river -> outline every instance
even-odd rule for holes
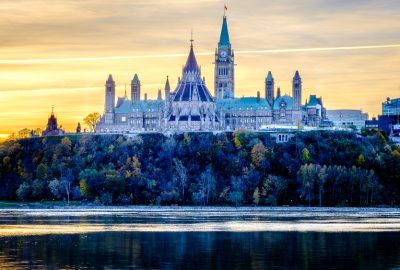
[[[305,208],[297,207],[277,208],[181,207],[106,207],[78,208],[30,209],[0,209],[0,269],[353,269],[400,269],[400,209],[348,208]]]

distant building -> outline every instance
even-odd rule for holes
[[[378,130],[378,119],[375,117],[374,117],[370,120],[366,120],[365,123],[365,128],[368,129],[374,129]]]
[[[105,95],[105,112],[96,127],[98,133],[157,131],[205,131],[234,130],[240,128],[251,130],[259,130],[271,124],[303,126],[304,125],[318,127],[326,118],[326,110],[323,106],[322,98],[311,95],[307,103],[302,106],[302,81],[299,71],[295,71],[292,81],[292,96],[282,95],[279,86],[275,97],[275,83],[271,70],[267,74],[265,81],[265,96],[261,97],[258,91],[256,97],[235,98],[234,54],[230,40],[226,15],[224,15],[220,36],[215,55],[214,84],[214,96],[211,95],[196,59],[193,46],[193,40],[191,40],[189,54],[185,65],[182,70],[182,75],[178,80],[175,90],[171,91],[170,82],[168,76],[164,88],[164,101],[159,89],[157,99],[153,100],[147,99],[147,94],[144,94],[145,98],[141,101],[141,83],[136,73],[131,83],[131,98],[119,97],[115,105],[115,81],[110,74],[106,82]]]
[[[304,107],[305,111],[304,120],[305,124],[309,126],[320,126],[321,122],[327,118],[326,111],[326,110],[323,105],[322,101],[322,97],[317,98],[316,95],[310,95],[310,96]]]
[[[365,121],[365,127],[371,129],[371,128],[378,129],[385,132],[388,135],[392,133],[394,129],[400,125],[400,98],[393,99],[387,98],[387,100],[382,103],[382,115],[378,115],[378,119],[374,118],[375,119]]]
[[[65,133],[64,130],[60,129],[62,128],[58,126],[57,119],[54,114],[54,111],[53,108],[50,116],[48,119],[48,121],[46,129],[42,132],[42,136],[52,136],[61,135]]]
[[[387,98],[387,100],[386,101],[382,103],[382,115],[385,116],[396,116],[400,115],[400,98],[393,99]]]
[[[359,130],[360,130],[365,127],[365,121],[368,120],[368,114],[364,113],[360,110],[353,110],[343,109],[341,110],[327,110],[326,112],[326,116],[329,120],[333,122],[334,126],[337,127],[348,128],[354,126]]]

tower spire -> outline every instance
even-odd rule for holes
[[[225,46],[230,47],[230,41],[228,29],[227,20],[225,13],[226,12],[224,12],[222,28],[221,27],[220,39],[218,45],[221,46]]]
[[[183,69],[183,74],[189,72],[189,71],[193,72],[200,73],[199,66],[197,65],[197,61],[194,53],[193,46],[193,36],[191,36],[191,40],[190,41],[191,43],[189,55],[187,60],[186,64]]]
[[[190,40],[191,44],[191,48],[193,48],[193,40],[194,42],[193,35],[193,29],[191,29],[191,39]]]

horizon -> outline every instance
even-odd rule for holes
[[[53,104],[60,124],[68,131],[74,130],[76,126],[90,112],[104,112],[104,84],[110,73],[116,82],[116,96],[123,96],[126,84],[130,91],[130,81],[136,72],[142,84],[142,98],[146,92],[150,99],[155,99],[159,88],[164,89],[166,75],[170,78],[171,88],[174,89],[189,51],[190,30],[194,31],[194,49],[209,91],[213,94],[214,50],[217,46],[221,28],[224,2],[209,0],[195,1],[145,1],[105,3],[57,0],[48,5],[42,0],[25,0],[17,3],[7,0],[0,5],[0,10],[4,18],[0,25],[0,35],[4,41],[0,53],[0,77],[4,81],[0,87],[1,103],[0,115],[2,122],[0,129],[0,140],[24,128],[45,128]],[[275,78],[276,87],[281,86],[282,94],[291,94],[291,81],[295,71],[299,70],[303,83],[303,104],[310,94],[320,95],[327,110],[340,109],[361,109],[371,117],[381,114],[381,105],[388,97],[397,99],[400,95],[400,35],[397,30],[400,26],[397,15],[400,10],[400,3],[395,1],[379,3],[369,0],[361,4],[343,1],[320,1],[314,0],[303,3],[296,2],[283,6],[276,0],[264,6],[260,0],[253,0],[245,4],[238,1],[226,1],[228,25],[232,46],[236,56],[236,97],[255,96],[258,90],[264,98],[264,81],[269,69]]]

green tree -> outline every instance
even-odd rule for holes
[[[51,193],[56,199],[60,199],[62,195],[61,192],[61,182],[57,179],[53,179],[55,180],[50,181],[48,185],[48,187]]]
[[[40,163],[37,168],[36,171],[36,178],[40,180],[44,180],[47,179],[48,175],[48,168],[46,164]]]
[[[16,192],[17,197],[20,201],[24,201],[28,200],[29,197],[31,193],[31,188],[29,184],[30,183],[24,182],[19,187]]]
[[[81,196],[84,198],[88,198],[88,188],[87,183],[85,179],[81,179],[79,182],[79,187]]]
[[[234,131],[233,136],[234,143],[237,148],[240,148],[246,146],[248,142],[247,135],[248,135],[248,131],[244,129],[238,129]]]
[[[327,167],[325,164],[320,170],[317,176],[318,189],[319,199],[319,205],[321,208],[323,200],[323,196],[325,188],[324,189],[328,176],[327,171]]]
[[[365,159],[363,155],[361,154],[357,157],[356,161],[356,165],[359,167],[362,167],[364,165],[365,161]]]
[[[260,191],[258,187],[256,187],[253,193],[253,202],[257,205],[259,204],[260,198]]]
[[[232,176],[231,179],[231,187],[228,196],[228,200],[232,203],[237,207],[241,205],[243,200],[243,182],[241,177],[236,177]]]
[[[302,165],[299,170],[297,175],[300,182],[301,188],[301,197],[305,198],[308,202],[308,205],[311,206],[311,200],[312,202],[314,196],[315,184],[321,167],[319,165],[311,164],[305,164],[307,165]]]
[[[309,150],[307,148],[303,148],[302,153],[301,159],[303,164],[307,164],[310,159]]]
[[[45,184],[44,181],[37,179],[32,182],[32,192],[31,197],[34,199],[39,200],[43,199],[44,195],[45,188]]]

